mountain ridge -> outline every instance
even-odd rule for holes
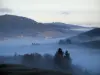
[[[48,31],[52,31],[57,33],[58,35],[56,36],[61,35],[61,36],[67,33],[66,29],[67,30],[69,30],[73,27],[68,27],[67,23],[65,27],[65,25],[61,25],[63,23],[60,24],[59,22],[60,25],[57,24],[53,24],[49,23],[48,24],[46,23],[42,23],[36,22],[36,21],[25,17],[13,15],[9,15],[8,14],[0,16],[0,34],[2,38],[3,36],[6,37],[12,37],[12,35],[15,36],[23,35],[28,36],[35,36],[39,33],[44,33]],[[61,34],[59,34],[60,31]],[[81,26],[80,28],[82,28]],[[70,32],[72,32],[71,30]]]

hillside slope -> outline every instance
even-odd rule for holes
[[[94,29],[93,29],[89,31],[85,32],[75,36],[62,40],[65,41],[68,39],[70,39],[72,43],[81,43],[93,41],[100,40],[100,28],[96,28]]]
[[[72,27],[77,28],[83,28],[81,27],[76,26],[72,25],[71,25],[60,23],[41,23],[37,22],[34,20],[24,17],[12,15],[4,15],[0,16],[0,36],[3,37],[10,37],[23,36],[21,35],[26,36],[34,36],[32,37],[39,35],[39,36],[43,36],[45,35],[46,37],[45,33],[49,34],[48,32],[50,32],[50,36],[52,37],[55,36],[55,37],[58,36],[63,36],[68,33],[70,32],[75,33],[81,33],[78,31],[70,30]]]

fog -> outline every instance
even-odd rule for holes
[[[43,55],[43,54],[48,53],[52,55],[54,55],[57,50],[59,47],[63,49],[64,51],[67,50],[68,50],[70,54],[72,59],[72,63],[75,65],[81,66],[83,68],[81,69],[86,69],[92,72],[94,72],[98,73],[100,69],[100,50],[96,49],[92,49],[85,47],[80,46],[82,45],[78,46],[80,45],[60,45],[59,46],[58,41],[63,38],[51,39],[47,39],[35,38],[27,37],[25,38],[16,38],[12,39],[14,38],[8,40],[0,41],[0,56],[12,56],[16,53],[15,52],[18,54],[22,55],[28,53],[39,53]],[[39,45],[32,45],[32,43],[39,43]]]

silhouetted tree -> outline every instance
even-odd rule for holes
[[[34,52],[35,61],[39,61],[42,57],[41,54],[35,53]]]
[[[16,60],[18,55],[17,54],[15,51],[14,58]]]
[[[67,39],[66,42],[67,44],[71,44],[72,43],[70,39]]]
[[[60,40],[59,43],[60,44],[65,44],[65,41],[64,40]]]
[[[25,64],[29,65],[33,64],[34,58],[34,54],[26,54],[23,56],[22,63]]]
[[[54,57],[55,66],[56,65],[60,67],[62,67],[63,61],[63,55],[64,53],[61,48],[59,48]]]
[[[65,56],[68,60],[70,60],[70,55],[68,51],[66,49]]]
[[[53,56],[52,58],[52,55],[48,54],[44,54],[44,58],[48,61],[52,60]]]
[[[45,66],[49,69],[54,67],[53,58],[53,56],[49,54],[44,54],[44,66],[47,65]]]
[[[17,52],[15,52],[14,56],[16,57],[17,56]]]
[[[71,66],[71,59],[70,55],[66,49],[66,51],[64,57],[64,64],[65,68],[70,68]]]

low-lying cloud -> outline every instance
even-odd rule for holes
[[[0,8],[0,13],[8,13],[12,12],[12,10],[7,8]]]

